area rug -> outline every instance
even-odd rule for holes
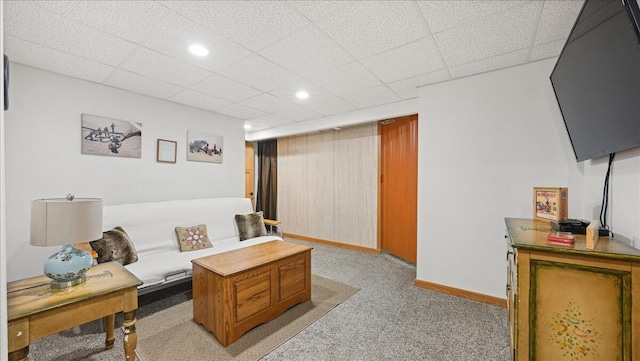
[[[312,300],[295,306],[274,320],[256,327],[245,334],[237,341],[226,348],[220,345],[213,335],[192,320],[192,300],[188,301],[139,320],[136,325],[136,329],[138,337],[137,354],[141,361],[185,360],[196,361],[214,360],[218,361],[233,360],[253,361],[261,358],[309,326],[335,307],[356,293],[360,289],[312,274]]]

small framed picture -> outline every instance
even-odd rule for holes
[[[161,139],[157,139],[157,161],[159,162],[172,163],[176,163],[177,149],[177,142],[169,140]]]
[[[569,218],[568,217],[568,188],[535,187],[533,190],[533,215],[535,220],[557,221]]]

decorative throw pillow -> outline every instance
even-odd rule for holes
[[[235,219],[238,227],[240,240],[241,241],[252,238],[262,236],[266,236],[267,234],[266,228],[264,224],[263,213],[262,211],[258,212],[245,215],[235,215]]]
[[[112,261],[116,261],[123,265],[125,265],[136,262],[138,259],[137,253],[133,244],[124,229],[120,227],[115,227],[115,228],[105,232],[103,232],[103,237],[98,240],[90,242],[91,247],[98,253],[97,263],[103,263]]]
[[[202,224],[201,225],[190,227],[177,227],[175,228],[179,243],[181,252],[189,251],[207,248],[211,248],[212,244],[208,238],[207,232],[206,225]]]

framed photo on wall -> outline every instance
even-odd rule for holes
[[[187,140],[188,138],[187,160],[192,161],[196,161],[218,163],[223,163],[223,137],[218,135],[214,135],[193,131],[188,131]]]
[[[161,139],[157,139],[157,162],[172,163],[176,163],[177,149],[177,142],[169,140]]]
[[[87,114],[81,114],[82,125],[81,134],[82,134],[81,147],[82,154],[99,155],[105,156],[120,157],[141,158],[142,123],[139,123]]]

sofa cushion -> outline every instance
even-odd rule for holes
[[[157,252],[152,252],[141,255],[138,262],[126,266],[126,268],[144,283],[138,289],[151,288],[165,282],[179,278],[191,277],[192,271],[192,265],[191,260],[258,244],[281,239],[275,236],[266,236],[247,240],[241,243],[237,237],[230,238],[213,242],[215,247],[210,248],[200,249],[189,252],[180,252],[176,245],[173,250],[164,250]]]
[[[112,261],[116,261],[123,265],[125,265],[136,262],[138,259],[137,253],[135,247],[122,227],[116,227],[103,233],[103,237],[98,240],[90,242],[91,247],[98,253],[97,263],[103,263]]]
[[[212,246],[207,234],[207,229],[206,225],[202,224],[197,226],[187,227],[175,227],[176,234],[180,245],[180,252],[192,251],[194,250],[206,248],[211,248]]]
[[[262,210],[258,212],[244,215],[235,215],[235,219],[238,227],[240,242],[248,239],[268,235],[264,223],[263,214]]]

